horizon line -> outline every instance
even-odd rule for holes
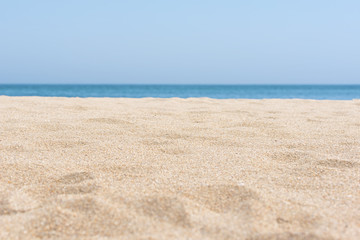
[[[299,83],[0,83],[0,85],[139,85],[139,86],[143,85],[154,86],[158,85],[175,86],[187,86],[192,85],[197,86],[201,85],[206,86],[249,86],[260,85],[265,86],[263,85],[272,86],[276,85],[283,86],[285,85],[290,86],[307,86],[305,85],[312,86],[349,86],[360,85],[360,83],[303,83],[305,84]]]

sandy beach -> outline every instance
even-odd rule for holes
[[[0,239],[284,239],[359,239],[360,233],[360,100],[347,101],[283,100],[217,100],[205,98],[165,99],[147,98],[143,99],[7,97],[0,96]]]

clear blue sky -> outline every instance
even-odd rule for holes
[[[0,0],[0,83],[182,83],[277,84],[286,83],[291,84],[312,83],[321,84],[360,83],[360,0],[303,0],[299,1],[257,0],[251,1],[229,0],[183,0],[179,1],[161,0],[96,0],[63,0],[59,1],[39,0]]]

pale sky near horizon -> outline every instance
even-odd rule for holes
[[[178,1],[160,0],[98,1],[90,0],[62,1],[34,0],[30,1],[22,0],[0,1],[0,83],[120,83],[216,84],[360,84],[360,1],[308,0],[300,1],[258,0],[250,1],[228,0],[217,1],[207,0],[186,0]]]

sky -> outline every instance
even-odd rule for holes
[[[237,0],[183,0],[179,1],[159,0],[75,0],[50,1],[46,0],[0,0],[0,83],[88,83],[143,84],[360,84],[360,0],[304,0],[300,1],[260,0],[245,1]]]

